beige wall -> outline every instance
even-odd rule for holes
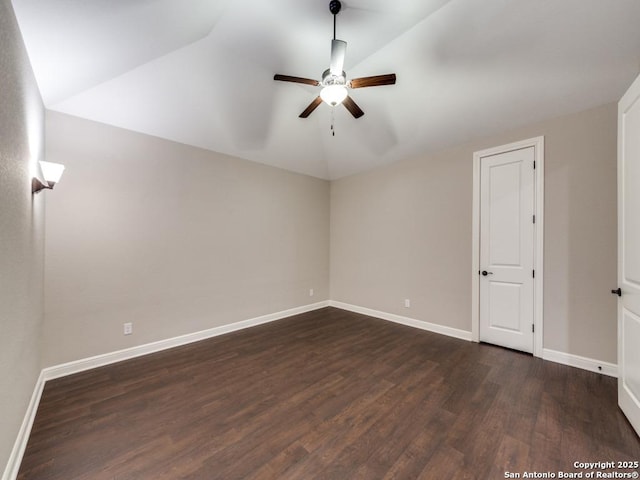
[[[332,182],[329,213],[329,183],[53,112],[48,113],[48,157],[68,165],[62,184],[50,195],[47,218],[45,365],[55,364],[217,326],[321,300],[327,298],[470,331],[470,300],[472,156],[474,151],[544,134],[546,143],[545,208],[545,348],[616,363],[616,299],[608,292],[616,283],[616,199],[616,108],[613,104],[534,125],[444,151]],[[122,323],[134,322],[134,336],[122,336]],[[331,249],[331,295],[328,291],[329,218]],[[403,308],[404,298],[411,299],[411,309]],[[308,288],[315,288],[316,297],[308,297]]]
[[[4,470],[8,460],[40,371],[40,341],[43,311],[43,195],[32,197],[30,168],[33,162],[43,158],[43,106],[9,0],[0,0],[0,390],[0,471]]]
[[[545,253],[544,348],[616,363],[616,298],[608,292],[616,286],[616,104],[611,104],[587,111],[543,122],[434,154],[427,155],[333,182],[331,186],[331,296],[334,300],[470,331],[471,289],[472,156],[475,151],[537,136],[545,135]],[[404,298],[411,298],[411,309],[404,308]]]
[[[45,319],[44,364],[49,366],[252,318],[329,299],[329,182],[53,112],[47,112],[47,158],[67,165],[61,183],[50,193],[46,220]],[[133,322],[134,335],[123,336],[124,322]]]

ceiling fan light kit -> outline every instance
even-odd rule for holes
[[[335,106],[343,102],[347,96],[347,92],[346,88],[342,85],[330,85],[324,87],[321,91],[320,95],[323,101],[331,106]]]
[[[332,106],[335,106],[343,102],[347,95],[346,80],[346,76],[344,71],[335,72],[333,69],[327,69],[323,74],[321,85],[323,85],[320,96],[324,102]]]
[[[372,86],[393,85],[396,81],[396,74],[390,74],[358,78],[347,82],[345,73],[343,69],[347,45],[345,41],[336,39],[336,17],[342,6],[340,0],[330,0],[329,9],[333,16],[334,24],[334,33],[331,45],[331,51],[330,68],[324,71],[321,83],[315,80],[299,77],[278,74],[274,75],[274,80],[312,85],[323,87],[320,93],[298,117],[307,118],[323,101],[333,107],[342,104],[356,119],[361,117],[364,113],[348,94],[348,88],[352,89]]]

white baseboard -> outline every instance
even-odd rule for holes
[[[408,326],[465,340],[472,341],[471,332],[435,324],[397,315],[336,301],[329,301],[329,306],[346,310],[382,319]],[[618,369],[616,364],[604,362],[589,358],[544,348],[542,358],[546,360],[614,377],[618,377]]]
[[[3,475],[1,480],[15,480],[18,474],[42,393],[46,381],[148,354],[225,334],[319,309],[329,306],[329,300],[294,308],[234,323],[168,339],[62,364],[43,369],[37,381],[27,410]]]
[[[291,316],[315,310],[329,306],[329,301],[324,301],[269,314],[238,322],[180,336],[142,345],[108,353],[74,361],[63,364],[45,368],[43,372],[45,381],[69,375],[91,369],[176,347],[255,326],[282,319]]]
[[[244,329],[330,306],[416,328],[468,341],[472,340],[471,332],[418,320],[402,316],[335,301],[324,301],[303,306],[197,332],[71,362],[43,369],[37,381],[20,429],[1,480],[14,480],[17,476],[46,381],[148,354]],[[617,365],[588,358],[543,348],[543,359],[604,374],[617,378]]]
[[[418,320],[394,314],[379,311],[367,308],[335,301],[329,301],[329,305],[333,307],[378,318],[400,324],[460,339],[464,340],[471,341],[471,332],[454,328]]]
[[[618,368],[616,364],[601,361],[589,358],[544,348],[542,358],[546,360],[599,373],[613,377],[618,377]]]
[[[15,480],[18,474],[21,463],[37,411],[39,403],[44,387],[45,381],[43,372],[41,372],[37,380],[26,412],[4,472],[2,476],[2,480]]]

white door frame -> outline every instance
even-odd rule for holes
[[[535,172],[534,177],[534,212],[536,221],[534,247],[534,267],[535,271],[534,290],[534,341],[533,356],[542,357],[543,353],[543,281],[544,277],[543,264],[544,228],[544,137],[541,136],[521,141],[475,152],[473,156],[473,197],[472,228],[472,267],[471,271],[472,283],[472,341],[479,342],[480,334],[480,298],[479,294],[480,286],[479,278],[480,262],[480,175],[481,158],[525,148],[534,147]]]

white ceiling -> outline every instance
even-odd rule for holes
[[[345,0],[337,21],[337,37],[348,42],[345,69],[349,78],[396,72],[397,85],[352,90],[350,94],[366,114],[356,121],[341,105],[333,110],[336,135],[331,137],[332,108],[323,104],[306,120],[297,117],[319,93],[319,87],[272,81],[275,73],[318,79],[328,66],[333,25],[326,0],[12,0],[44,101],[50,109],[331,180],[425,152],[430,152],[536,121],[618,100],[640,70],[640,0]]]

